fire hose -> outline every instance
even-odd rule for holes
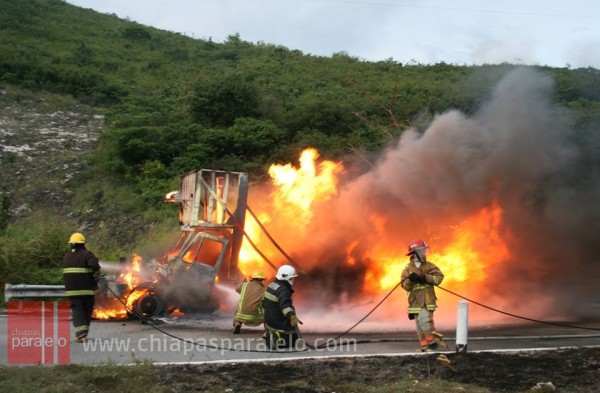
[[[401,280],[391,289],[377,305],[362,318],[348,329],[331,340],[332,341],[336,341],[347,334],[366,319],[394,292],[401,283]],[[328,345],[327,344],[316,346],[310,346],[307,344],[308,347],[312,349],[321,349]]]
[[[471,299],[465,297],[459,294],[438,285],[439,286],[436,287],[453,295],[490,310],[499,313],[516,318],[533,322],[550,325],[569,328],[589,330],[600,331],[600,328],[579,326],[577,325],[566,324],[539,320],[518,315],[497,309],[486,305]]]

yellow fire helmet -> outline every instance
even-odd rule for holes
[[[261,280],[265,279],[265,276],[263,272],[261,271],[254,271],[250,277],[252,279],[261,279]]]
[[[68,243],[71,244],[82,244],[86,242],[84,235],[80,233],[73,233],[70,238]]]

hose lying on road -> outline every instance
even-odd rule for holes
[[[561,323],[545,321],[526,317],[511,313],[507,312],[494,308],[473,300],[465,297],[461,295],[438,285],[437,287],[444,291],[475,304],[495,312],[499,313],[516,318],[533,322],[568,328],[589,330],[600,331],[600,328],[592,327],[587,327]]]

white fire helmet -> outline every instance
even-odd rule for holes
[[[280,280],[286,280],[291,284],[293,285],[294,279],[294,278],[298,276],[293,266],[287,265],[283,265],[281,266],[280,266],[276,274],[276,278]]]

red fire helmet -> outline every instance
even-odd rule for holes
[[[417,251],[418,249],[427,248],[428,248],[428,246],[424,240],[419,239],[415,239],[415,240],[410,241],[408,245],[408,253],[405,255],[410,255]]]

